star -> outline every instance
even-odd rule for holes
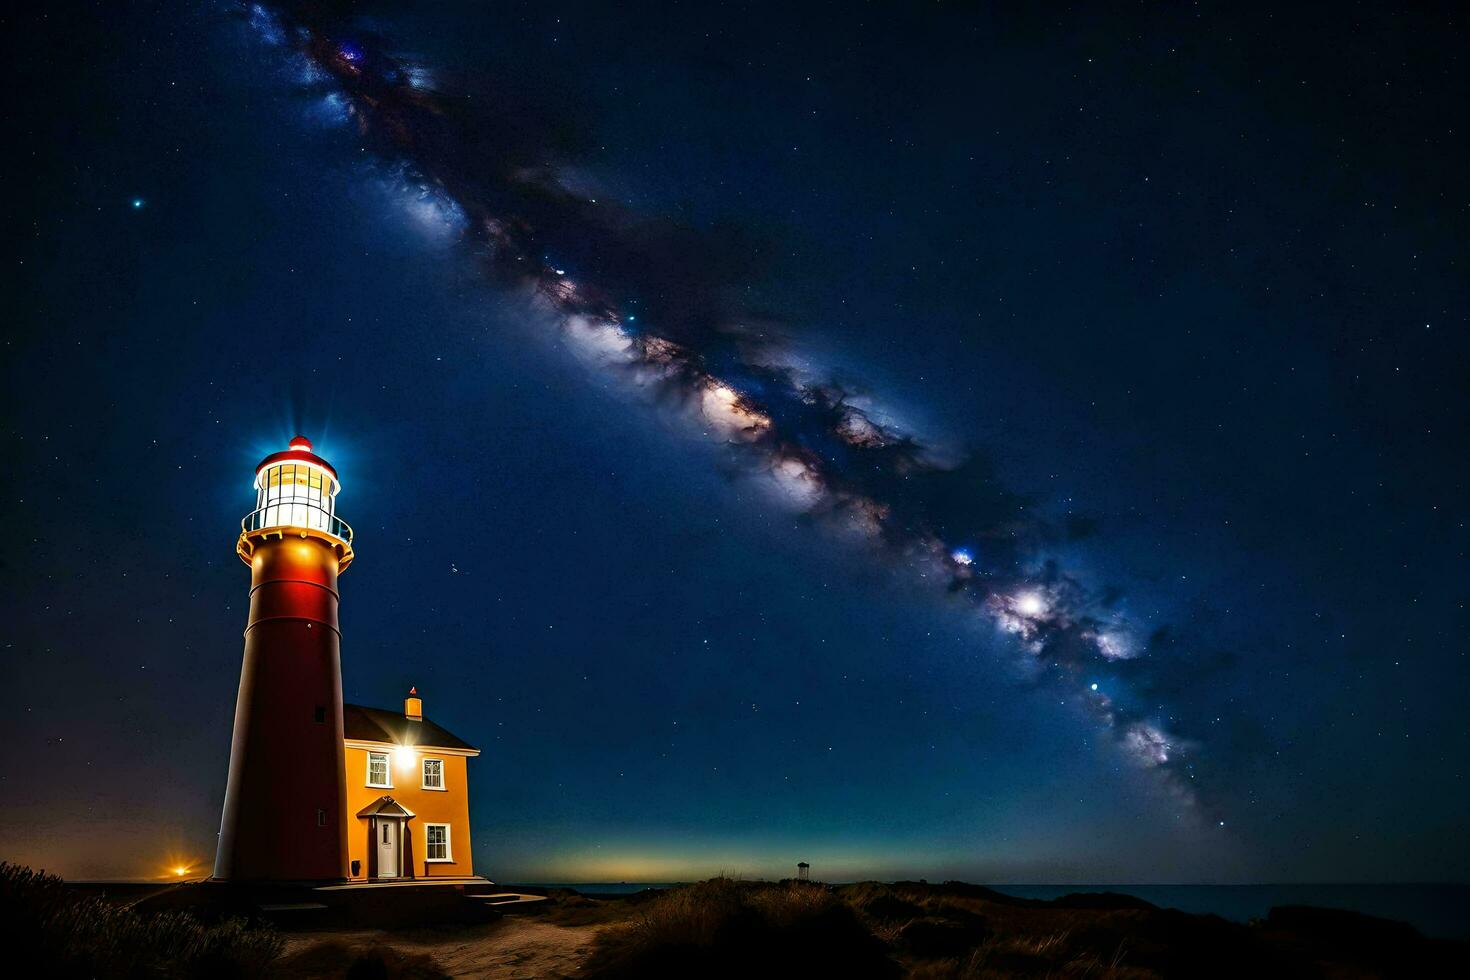
[[[140,210],[144,208],[146,204],[145,198],[140,197],[131,198],[130,205],[133,210]]]
[[[1047,604],[1041,596],[1033,592],[1026,592],[1016,597],[1014,601],[1016,610],[1022,615],[1031,618],[1039,618],[1047,612]]]

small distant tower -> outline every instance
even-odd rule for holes
[[[799,881],[810,881],[810,867],[809,863],[803,861],[798,863],[798,875],[797,877]]]
[[[336,471],[299,435],[283,451],[266,456],[255,471],[256,508],[244,518],[235,550],[252,571],[251,591],[228,777],[214,872],[216,881],[339,881],[347,878],[346,796],[337,578],[353,559],[352,529],[335,514],[335,499],[340,487]]]

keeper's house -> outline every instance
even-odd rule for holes
[[[350,880],[388,880],[399,878],[468,877],[472,875],[467,762],[480,751],[424,717],[421,700],[412,689],[401,712],[344,704],[343,715],[348,827],[347,837]]]

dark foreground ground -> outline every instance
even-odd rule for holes
[[[966,883],[867,883],[830,887],[818,884],[745,882],[724,879],[619,897],[594,897],[554,890],[549,901],[496,921],[474,925],[284,931],[264,921],[213,920],[204,912],[151,911],[152,902],[96,898],[24,869],[0,866],[0,916],[13,975],[69,977],[351,978],[534,977],[616,978],[879,978],[1080,977],[1131,980],[1160,977],[1432,977],[1468,975],[1470,944],[1424,938],[1409,925],[1333,910],[1288,906],[1249,924],[1167,910],[1125,895],[1083,894],[1050,901],[1019,899]]]

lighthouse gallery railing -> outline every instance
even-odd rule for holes
[[[337,538],[350,545],[353,539],[353,531],[351,526],[324,507],[307,501],[286,499],[272,502],[251,512],[242,521],[242,533],[246,534],[271,528],[299,527],[319,531]]]

